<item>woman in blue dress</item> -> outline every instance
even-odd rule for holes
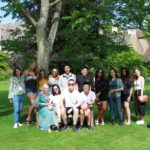
[[[53,109],[49,109],[49,105],[52,105],[49,102],[50,99],[49,98],[50,94],[49,96],[49,88],[48,84],[44,84],[43,86],[43,90],[41,94],[36,98],[36,106],[38,107],[39,111],[39,123],[41,130],[45,130],[49,132],[50,134],[51,130],[51,126],[56,126],[58,130],[58,128],[57,117],[54,110]]]

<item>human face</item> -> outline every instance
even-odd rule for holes
[[[123,76],[126,76],[127,74],[125,69],[123,69],[122,72]]]
[[[31,69],[34,70],[36,69],[36,63],[32,63],[30,66]]]
[[[41,77],[45,77],[45,72],[43,71],[40,72]]]
[[[59,89],[57,88],[59,87],[55,86],[53,88],[54,93],[57,94],[58,94]]]
[[[88,74],[88,70],[85,68],[81,70],[81,74],[84,76],[86,76]]]
[[[68,74],[70,73],[71,68],[69,66],[65,66],[64,69],[65,73]]]
[[[52,76],[55,77],[58,75],[58,70],[57,69],[53,69],[52,72]]]
[[[141,75],[140,70],[136,69],[135,71],[135,75],[138,77]]]
[[[43,90],[44,94],[48,94],[49,92],[49,86],[48,85],[44,85],[43,88]]]
[[[83,90],[85,93],[89,93],[90,89],[90,86],[89,85],[85,85],[83,86]]]
[[[75,85],[74,81],[69,81],[68,83],[68,87],[69,91],[73,91],[75,86]]]
[[[114,70],[111,70],[110,73],[110,75],[112,78],[116,76],[116,74]]]
[[[103,71],[102,70],[98,70],[97,74],[99,78],[100,77],[101,77],[103,73]]]
[[[18,69],[16,69],[16,76],[20,77],[19,76],[21,75],[21,71]]]

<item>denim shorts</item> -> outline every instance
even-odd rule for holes
[[[33,93],[34,94],[38,94],[38,90],[36,89],[32,89],[26,88],[26,94],[27,94],[31,93],[29,94]]]

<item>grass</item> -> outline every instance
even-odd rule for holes
[[[150,129],[147,128],[146,125],[141,125],[139,126],[135,124],[136,118],[133,108],[133,102],[131,102],[132,120],[132,124],[129,126],[124,126],[122,127],[118,125],[112,126],[109,119],[109,114],[108,110],[105,114],[106,126],[98,126],[94,127],[94,131],[89,131],[85,128],[79,132],[73,133],[71,127],[66,131],[56,133],[56,132],[49,134],[47,132],[38,130],[35,125],[27,126],[24,123],[24,126],[13,130],[13,109],[12,104],[10,104],[7,98],[8,92],[8,81],[1,81],[0,84],[0,150],[49,150],[47,149],[54,150],[111,150],[150,150]],[[25,101],[22,116],[22,122],[25,122],[26,117],[28,108],[28,102],[26,98]],[[149,101],[147,105],[147,110],[145,119],[146,121],[150,120]],[[146,89],[147,89],[150,89],[150,81],[146,81]],[[95,115],[97,114],[97,110],[95,105]],[[149,91],[147,90],[147,94]]]

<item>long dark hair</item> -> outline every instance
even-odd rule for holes
[[[112,80],[112,75],[111,77],[110,73],[112,70],[115,72],[115,77],[118,78],[118,75],[116,70],[112,68],[112,69],[109,70],[108,81]]]
[[[58,88],[58,93],[60,96],[61,92],[59,85],[55,84],[53,85],[52,86],[52,94],[55,96],[56,95],[53,89],[55,86]]]
[[[44,72],[44,79],[48,79],[47,75],[44,69],[41,69],[39,72],[38,82],[39,81],[42,79],[41,72]]]
[[[133,80],[133,79],[130,75],[129,69],[127,68],[122,68],[121,71],[121,78],[123,82],[126,81],[126,84],[128,88],[131,88]],[[124,70],[126,71],[126,75],[124,77],[123,73],[123,69]]]
[[[136,75],[134,75],[134,79],[137,80],[138,78],[138,76]],[[137,70],[140,72],[141,75],[141,72],[139,68],[134,69]]]
[[[102,80],[105,79],[104,72],[104,70],[102,69],[97,69],[95,73],[95,80],[99,79],[98,78],[98,72],[101,70],[102,72],[101,80],[102,78]]]
[[[16,74],[16,70],[20,70],[20,77],[22,74],[22,69],[21,71],[20,67],[15,67],[13,71],[13,76],[16,77],[17,75]]]

